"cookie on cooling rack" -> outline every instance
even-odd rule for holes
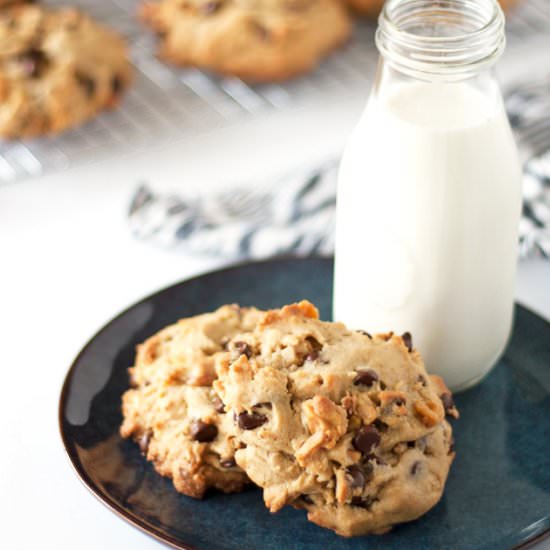
[[[351,9],[358,14],[373,18],[377,16],[381,10],[385,0],[345,0]]]
[[[200,67],[253,82],[282,80],[307,71],[314,67],[322,57],[346,40],[350,33],[350,19],[340,0],[161,0],[145,3],[140,11],[143,21],[159,34],[159,57],[176,65]]]
[[[2,7],[16,5],[14,4],[34,3],[35,0],[0,0],[0,8]]]
[[[213,488],[228,492],[240,491],[248,481],[246,474],[234,462],[234,438],[228,434],[227,423],[233,422],[224,412],[223,405],[211,387],[215,374],[215,362],[217,355],[225,353],[226,342],[237,333],[245,333],[253,329],[261,314],[257,309],[224,306],[214,312],[182,320],[162,330],[138,347],[135,365],[129,369],[132,388],[124,393],[122,402],[123,422],[119,433],[126,438],[132,437],[138,444],[142,452],[160,474],[171,478],[177,490],[189,496],[201,498],[207,489]]]
[[[228,354],[218,356],[216,389],[233,423],[226,424],[241,445],[235,452],[236,462],[263,491],[266,506],[274,513],[287,504],[306,509],[311,521],[346,536],[386,532],[395,524],[416,519],[435,505],[440,499],[454,454],[451,427],[445,419],[445,413],[457,416],[450,392],[439,377],[429,377],[409,335],[397,336],[392,334],[374,335],[348,330],[343,324],[318,321],[316,309],[307,301],[266,313],[254,331],[238,336],[228,344]]]
[[[116,33],[100,25],[84,14],[74,9],[51,9],[35,5],[20,5],[0,10],[0,138],[25,138],[56,133],[84,122],[103,109],[115,106],[130,82],[132,73],[124,42]]]
[[[385,0],[346,0],[347,4],[352,8],[352,10],[358,14],[373,18],[378,16],[384,4]],[[523,0],[499,0],[500,4],[505,11],[509,11],[521,2]]]

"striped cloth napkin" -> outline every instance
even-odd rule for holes
[[[523,192],[523,211],[520,223],[520,253],[523,258],[532,253],[550,258],[550,77],[542,80],[520,86],[510,90],[505,101],[507,111],[524,163]]]
[[[314,254],[330,254],[333,250],[337,161],[331,160],[323,165],[303,170],[298,170],[262,189],[250,186],[239,187],[210,196],[181,196],[157,194],[146,185],[141,185],[132,199],[129,211],[129,223],[132,234],[138,239],[196,254],[222,255],[233,258],[248,258],[257,259],[283,254],[307,255]],[[550,79],[550,78],[513,88],[506,96],[506,106],[524,162],[523,211],[519,229],[521,257],[535,254],[550,256]]]

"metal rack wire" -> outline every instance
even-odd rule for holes
[[[60,135],[22,142],[0,142],[0,184],[10,182],[127,152],[144,150],[148,147],[227,124],[245,116],[269,109],[282,109],[342,90],[365,89],[371,69],[377,58],[377,53],[373,46],[374,24],[367,21],[358,21],[352,40],[345,46],[330,56],[312,73],[286,83],[250,86],[238,79],[219,77],[199,70],[173,68],[162,63],[154,57],[155,46],[152,34],[140,26],[135,16],[139,0],[51,0],[49,5],[75,5],[116,29],[128,38],[136,74],[135,82],[120,107],[113,111],[103,113],[83,126]],[[509,48],[542,33],[550,34],[550,2],[546,0],[529,0],[510,18],[508,28]]]

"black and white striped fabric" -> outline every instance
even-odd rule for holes
[[[140,186],[132,201],[129,215],[131,231],[137,238],[154,242],[162,246],[177,247],[188,253],[219,255],[234,257],[259,259],[275,255],[290,253],[299,255],[318,254],[329,254],[333,249],[333,241],[335,209],[335,189],[337,162],[332,161],[313,169],[299,170],[287,177],[275,181],[264,190],[250,187],[238,187],[210,197],[189,197],[154,194],[146,185]]]
[[[285,178],[274,181],[266,188],[259,190],[257,186],[243,186],[211,196],[179,196],[156,194],[146,184],[140,187],[133,198],[129,213],[130,228],[136,238],[166,247],[175,247],[187,253],[258,259],[281,254],[329,254],[333,249],[337,161],[333,160],[313,169],[297,170]],[[530,254],[539,254],[550,258],[550,77],[544,80],[510,90],[506,97],[506,105],[524,162],[524,198],[523,213],[520,225],[520,254],[524,257]]]
[[[523,257],[531,253],[538,253],[548,258],[550,257],[550,77],[511,89],[506,96],[506,107],[524,163],[523,194],[523,213],[520,224],[520,252]]]

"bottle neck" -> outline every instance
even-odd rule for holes
[[[410,78],[426,81],[443,81],[450,82],[471,79],[489,70],[499,58],[505,48],[504,16],[496,0],[388,0],[379,18],[379,25],[376,35],[376,44],[385,62],[392,70]]]

